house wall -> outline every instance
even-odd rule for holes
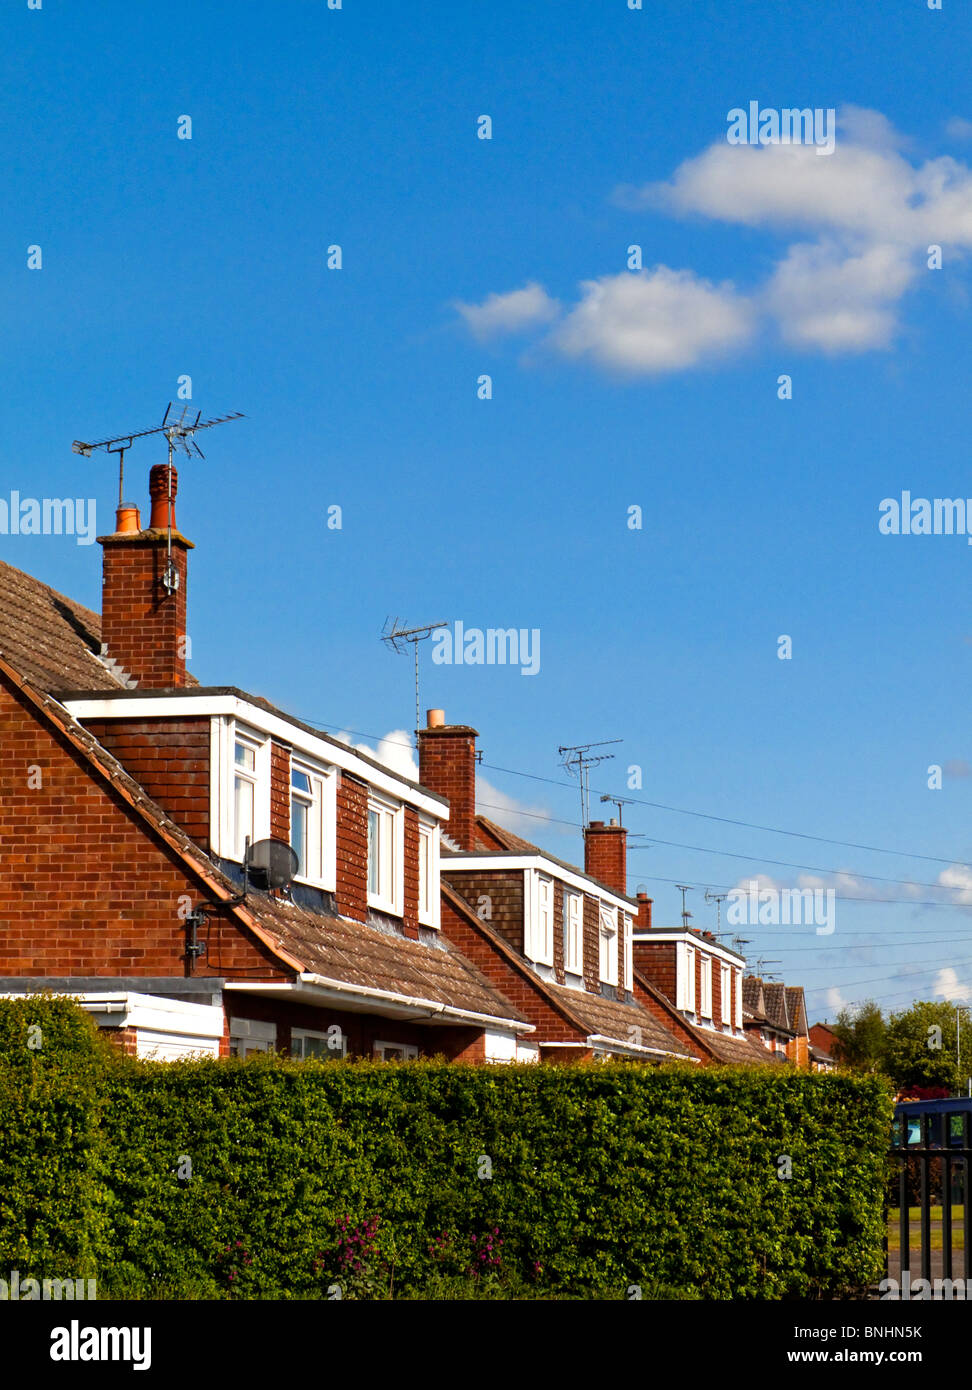
[[[445,935],[468,959],[472,961],[495,987],[518,1008],[537,1029],[536,1041],[583,1041],[586,1035],[570,1024],[550,1005],[531,978],[529,967],[518,968],[504,958],[494,944],[444,897],[441,904],[442,928]],[[465,898],[475,913],[475,898]],[[496,930],[495,920],[490,925]]]
[[[444,856],[441,865],[441,877],[461,895],[475,913],[483,915],[483,919],[518,952],[522,954],[524,947],[524,874],[522,870],[510,871],[499,868],[493,871],[462,872],[455,867],[455,862]]]
[[[374,1046],[377,1041],[417,1046],[422,1057],[444,1056],[451,1061],[481,1061],[485,1059],[484,1036],[481,1028],[454,1026],[424,1026],[410,1021],[389,1019],[376,1015],[344,1011],[330,1006],[322,1008],[227,991],[225,998],[227,1020],[243,1018],[275,1023],[277,1031],[276,1051],[290,1052],[292,1028],[302,1028],[324,1033],[335,1023],[347,1037],[348,1056],[370,1058],[374,1055]],[[229,1053],[229,1023],[221,1044],[221,1056]]]
[[[179,908],[205,897],[198,881],[171,850],[158,841],[120,794],[101,784],[71,743],[47,726],[17,689],[0,676],[0,842],[3,858],[0,880],[0,975],[104,976],[183,975],[186,928]],[[283,973],[265,948],[225,919],[212,919],[212,954],[197,961],[197,975],[259,971],[272,977]]]
[[[677,998],[677,972],[675,943],[671,941],[660,941],[644,942],[634,941],[634,959],[635,969],[641,972],[647,980],[663,993],[674,1006]]]
[[[85,727],[125,768],[144,789],[189,836],[208,852],[210,847],[210,722],[208,718],[188,719],[96,719],[85,721]]]
[[[291,753],[291,749],[271,740],[270,773],[270,836],[289,843],[290,839]]]

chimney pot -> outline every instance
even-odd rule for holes
[[[135,504],[123,502],[118,505],[116,513],[116,534],[135,534],[141,530],[139,508]]]
[[[427,727],[432,728],[444,727],[445,723],[444,709],[429,709],[427,712]]]
[[[166,464],[152,466],[150,473],[149,487],[151,499],[150,529],[166,530],[170,527],[176,531],[175,505],[178,483],[177,469]]]

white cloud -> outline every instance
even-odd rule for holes
[[[513,833],[535,842],[538,834],[551,827],[551,814],[547,809],[536,805],[521,802],[503,792],[481,777],[477,777],[476,806],[485,816]]]
[[[827,1007],[835,1014],[839,1014],[841,1010],[848,1007],[848,1002],[838,987],[831,987],[826,992],[826,999]]]
[[[743,346],[752,334],[752,313],[749,304],[735,292],[731,284],[715,286],[691,273],[662,266],[636,275],[626,272],[582,283],[583,298],[555,333],[553,342],[570,358],[588,355],[603,366],[629,371],[657,373],[689,367],[704,359]]]
[[[953,117],[946,122],[945,131],[947,136],[954,140],[972,140],[972,122],[962,117]]]
[[[938,875],[938,883],[944,887],[954,891],[949,892],[948,900],[962,906],[972,904],[972,871],[967,865],[950,865]]]
[[[967,1003],[972,997],[972,987],[960,984],[955,970],[951,967],[946,967],[937,972],[933,988],[934,993],[953,1003]]]
[[[898,246],[877,244],[850,253],[833,241],[793,245],[784,259],[778,264],[764,291],[764,304],[779,322],[784,340],[799,347],[816,348],[826,352],[856,352],[889,346],[897,326],[896,303],[915,277],[916,267]]]
[[[650,375],[687,368],[743,347],[761,330],[775,328],[786,343],[806,351],[854,353],[891,347],[899,328],[899,308],[908,290],[928,281],[928,246],[941,246],[951,262],[972,248],[972,168],[949,155],[920,160],[910,154],[912,145],[881,112],[847,105],[838,112],[838,138],[833,152],[822,156],[813,144],[731,145],[723,138],[679,165],[668,180],[618,191],[616,197],[628,210],[651,209],[757,229],[780,238],[775,265],[764,282],[747,289],[703,279],[692,269],[659,265],[649,271],[606,275],[580,282],[577,300],[551,334],[548,342],[562,354],[613,370]],[[457,305],[474,334],[481,337],[552,321],[560,308],[536,282],[510,294],[490,295],[481,305]],[[972,138],[972,123],[956,116],[946,126],[952,138]]]
[[[532,326],[551,322],[559,313],[559,305],[538,283],[532,282],[520,289],[500,294],[491,292],[481,304],[472,304],[456,301],[455,306],[475,336],[480,340],[509,333],[516,333]]]

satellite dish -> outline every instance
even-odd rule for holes
[[[245,864],[247,877],[256,887],[266,889],[287,889],[291,884],[299,866],[299,857],[287,841],[269,837],[250,845]]]

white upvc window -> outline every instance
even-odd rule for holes
[[[298,857],[297,878],[325,888],[333,888],[335,884],[335,817],[336,779],[332,773],[294,756],[291,763],[290,811],[290,843]]]
[[[700,1013],[702,1017],[711,1020],[713,1016],[712,957],[707,954],[701,954],[701,990]]]
[[[690,1013],[694,1013],[696,1008],[696,949],[683,942],[677,942],[676,947],[676,1007]]]
[[[599,980],[615,987],[618,983],[618,911],[616,907],[610,906],[602,902],[599,906]]]
[[[347,1034],[336,1025],[325,1032],[292,1027],[290,1055],[295,1058],[305,1059],[314,1058],[335,1058],[347,1056]]]
[[[720,968],[720,990],[721,1006],[720,1010],[722,1023],[730,1025],[732,1021],[731,998],[731,970],[729,965],[723,963]]]
[[[266,1052],[272,1050],[276,1043],[276,1025],[271,1022],[241,1018],[232,1018],[230,1022],[230,1055],[244,1057],[255,1052]]]
[[[374,1054],[382,1060],[387,1061],[397,1061],[414,1060],[418,1058],[418,1045],[375,1041],[374,1046]]]
[[[439,928],[439,908],[440,838],[438,825],[420,820],[418,832],[419,880],[418,917],[420,924],[433,928]]]
[[[253,843],[270,835],[270,740],[235,726],[231,730],[229,749],[232,759],[230,778],[230,794],[227,800],[228,821],[225,839],[229,857],[242,863],[247,839]]]
[[[633,920],[630,914],[625,913],[623,917],[624,972],[623,985],[624,989],[630,992],[633,988]]]
[[[579,976],[583,974],[583,894],[564,890],[564,972]]]
[[[554,896],[554,884],[551,878],[534,870],[529,876],[529,909],[526,915],[524,953],[534,963],[552,966],[554,961],[553,942]]]
[[[404,814],[401,806],[383,799],[371,792],[368,803],[368,905],[396,916],[402,916],[403,881]]]
[[[743,1028],[742,976],[741,970],[734,970],[735,1030],[741,1032]]]

